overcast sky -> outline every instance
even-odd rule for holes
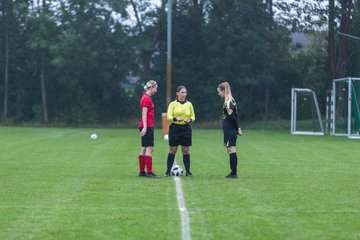
[[[149,1],[155,4],[155,5],[160,6],[161,4],[161,0],[151,0]]]

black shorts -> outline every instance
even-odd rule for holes
[[[147,131],[145,135],[141,137],[141,146],[144,147],[153,147],[154,145],[154,128],[150,127],[149,128],[148,126]],[[139,128],[139,129],[141,133],[142,128]]]
[[[192,146],[192,129],[190,125],[186,124],[187,125],[171,124],[169,127],[169,146],[180,146],[178,145],[185,146]]]
[[[230,128],[223,128],[224,138],[224,146],[228,148],[229,147],[234,147],[236,146],[237,134],[238,133],[236,129]]]

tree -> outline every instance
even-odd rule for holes
[[[165,109],[166,34],[166,0],[161,0],[161,6],[155,8],[148,0],[68,0],[54,1],[48,0],[28,1],[24,0],[14,1],[5,0],[0,3],[1,38],[0,43],[0,71],[5,80],[0,82],[0,91],[3,95],[4,116],[15,121],[38,121],[72,125],[106,123],[111,123],[138,118],[137,102],[142,92],[141,84],[152,78],[159,82],[159,92],[154,100],[159,109]],[[216,0],[176,0],[173,6],[173,92],[178,85],[185,85],[188,89],[188,98],[195,105],[198,121],[219,120],[219,101],[215,88],[220,82],[229,81],[239,105],[241,120],[250,120],[287,118],[289,114],[289,88],[298,86],[313,87],[320,91],[336,77],[358,73],[360,45],[335,34],[339,31],[358,36],[359,8],[360,1],[342,0],[329,0],[329,10],[326,0],[309,1],[260,0],[226,1]],[[300,31],[313,39],[305,52],[294,51],[289,35],[293,31]],[[329,66],[323,65],[327,58],[323,51],[328,39]],[[329,24],[328,37],[325,33]]]
[[[348,40],[340,37],[339,39],[338,54],[335,69],[335,78],[340,78],[345,77],[345,74],[348,55],[347,52],[348,44]],[[353,7],[352,0],[340,0],[341,7],[340,12],[340,22],[339,31],[342,33],[348,34],[350,29],[351,24],[352,12]]]
[[[288,40],[285,29],[277,27],[275,23],[271,21],[271,12],[262,1],[244,1],[233,3],[225,3],[221,1],[213,1],[211,10],[209,16],[209,22],[207,39],[209,39],[208,45],[210,62],[208,69],[210,75],[217,78],[217,82],[230,81],[236,95],[240,100],[241,117],[245,119],[254,119],[269,118],[271,101],[276,99],[271,99],[271,94],[276,90],[275,86],[282,87],[282,77],[278,79],[279,76],[280,66],[286,66]]]
[[[285,26],[292,31],[297,31],[300,29],[304,31],[323,30],[325,29],[328,23],[327,20],[327,13],[326,4],[327,0],[316,0],[300,1],[278,0],[271,0],[273,3],[273,6],[275,10],[275,19],[280,25]],[[270,0],[266,0],[269,2]]]
[[[4,66],[4,105],[3,112],[4,118],[6,118],[8,114],[8,95],[9,75],[9,53],[10,49],[9,42],[10,17],[9,16],[11,12],[11,1],[7,0],[5,0],[2,5],[3,5],[4,26],[5,38],[5,53],[4,57],[5,61]]]
[[[332,81],[335,77],[335,1],[333,0],[329,0],[329,20],[328,39],[328,64],[329,62],[328,70],[329,74],[328,81],[328,90],[332,89]]]
[[[30,47],[37,51],[39,57],[39,61],[40,75],[39,73],[40,82],[41,100],[43,121],[45,124],[49,124],[48,105],[47,101],[46,78],[48,68],[49,56],[49,51],[51,43],[52,36],[54,33],[54,24],[50,18],[52,14],[48,8],[48,1],[51,5],[51,1],[42,0],[41,5],[37,6],[33,6],[34,11],[32,18],[34,26],[34,31],[31,32],[32,36],[29,40]]]
[[[73,124],[105,122],[126,117],[131,118],[135,112],[131,103],[134,99],[121,87],[121,83],[126,82],[127,75],[133,64],[132,52],[134,48],[127,33],[127,29],[116,19],[112,17],[116,6],[117,11],[123,11],[124,5],[119,2],[93,0],[89,1],[71,1],[67,4],[61,4],[58,8],[58,18],[60,33],[50,51],[54,55],[52,62],[55,69],[54,99],[55,113],[57,119],[62,119]],[[130,106],[125,108],[120,106]]]

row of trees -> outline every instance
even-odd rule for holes
[[[154,98],[158,113],[166,111],[165,91],[166,87],[166,8],[167,0],[162,0],[161,6],[153,6],[149,0],[15,0],[3,0],[0,4],[0,102],[2,107],[1,116],[2,121],[21,122],[36,122],[72,125],[116,123],[139,118],[138,102],[142,92],[142,84],[152,78],[159,82],[158,94]],[[188,89],[188,98],[194,103],[198,121],[210,121],[220,118],[221,100],[217,97],[216,88],[220,82],[227,81],[232,85],[234,94],[239,103],[240,118],[246,121],[289,118],[290,87],[309,87],[315,89],[323,100],[331,78],[349,75],[359,75],[360,50],[356,42],[345,38],[339,38],[336,32],[358,35],[360,1],[344,0],[323,0],[301,4],[280,0],[245,0],[233,1],[211,0],[175,0],[173,6],[173,25],[172,80],[173,92],[177,85],[185,85]],[[293,44],[290,33],[295,31],[306,33],[310,42],[305,49]]]

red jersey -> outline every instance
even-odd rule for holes
[[[140,110],[142,114],[142,111],[143,107],[147,107],[148,108],[147,115],[147,127],[154,127],[154,113],[155,113],[154,109],[154,105],[149,95],[148,94],[144,94],[141,99],[140,102]],[[140,118],[139,128],[143,128],[143,126],[142,115]]]

